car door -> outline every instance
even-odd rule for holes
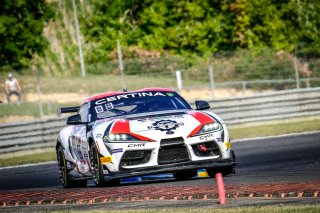
[[[75,160],[76,158],[76,164],[78,172],[83,173],[81,174],[89,175],[90,169],[89,151],[89,147],[87,139],[87,124],[89,115],[88,114],[88,104],[85,104],[80,107],[79,112],[79,113],[81,117],[81,121],[85,124],[79,124],[75,125],[73,129],[73,133],[70,139],[71,144],[70,142],[72,153]]]

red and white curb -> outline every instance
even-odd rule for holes
[[[203,200],[218,199],[222,205],[225,201],[219,199],[219,194],[217,185],[213,180],[213,185],[193,186],[177,186],[169,187],[137,186],[126,186],[99,188],[95,187],[91,188],[65,189],[55,189],[14,191],[0,192],[0,208],[4,208],[10,206],[49,205],[64,204],[90,204],[97,203],[120,202],[128,202],[154,200]],[[304,183],[273,183],[251,184],[247,184],[229,185],[225,186],[225,199],[248,198],[263,198],[267,199],[274,198],[283,199],[295,197],[296,198],[319,198],[320,186],[320,179],[319,181]]]

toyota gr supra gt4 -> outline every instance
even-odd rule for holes
[[[218,171],[226,175],[234,172],[234,168],[236,164],[234,154],[231,148],[228,131],[226,126],[222,119],[212,112],[203,110],[211,108],[207,101],[195,101],[195,110],[177,93],[173,90],[164,88],[147,88],[141,90],[126,92],[109,92],[87,98],[79,107],[65,107],[57,110],[61,113],[75,113],[67,119],[67,126],[60,131],[57,139],[56,150],[61,182],[64,187],[83,187],[87,185],[87,179],[93,178],[94,183],[98,186],[119,184],[121,178],[167,173],[172,173],[177,180],[192,178],[197,175],[197,170],[205,169],[212,178]]]

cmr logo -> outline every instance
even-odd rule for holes
[[[129,144],[128,147],[133,148],[141,147],[145,147],[145,144]]]
[[[209,134],[201,136],[198,138],[201,140],[208,140],[214,137],[214,135],[212,134]]]

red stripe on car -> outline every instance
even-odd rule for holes
[[[110,133],[115,134],[128,134],[130,133],[130,129],[129,120],[116,120],[114,124],[110,132]]]
[[[202,126],[206,124],[215,122],[215,120],[207,115],[200,112],[189,112],[190,116],[191,115],[199,121],[201,123],[186,137],[190,137],[198,133],[202,127]]]
[[[143,141],[149,141],[154,142],[156,141],[149,138],[133,133],[130,132],[130,125],[129,120],[127,120],[121,119],[123,120],[119,120],[115,121],[115,122],[110,132],[112,134],[127,134],[131,135],[136,138]]]

